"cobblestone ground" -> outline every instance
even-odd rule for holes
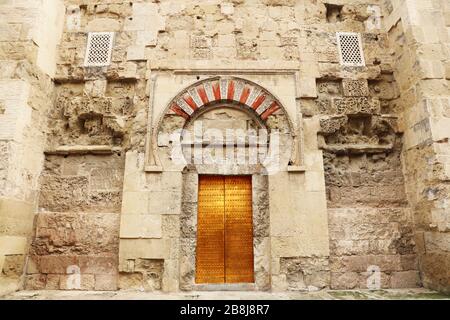
[[[339,291],[299,292],[274,293],[266,292],[238,292],[234,291],[226,292],[204,292],[172,293],[168,294],[160,293],[132,291],[103,292],[93,291],[20,291],[15,293],[0,297],[3,300],[177,300],[181,299],[188,300],[256,300],[262,299],[267,300],[381,300],[406,299],[410,300],[437,299],[450,300],[450,297],[436,292],[423,289],[403,289],[399,290],[385,290],[375,291],[361,290]]]

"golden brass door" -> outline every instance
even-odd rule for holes
[[[254,283],[253,250],[252,198],[251,176],[199,176],[198,220],[196,264],[196,283]]]
[[[199,183],[198,207],[197,230],[196,268],[196,283],[225,283],[225,246],[224,213],[225,209],[224,204],[225,199],[224,188],[224,179],[221,177],[207,176],[199,176]]]

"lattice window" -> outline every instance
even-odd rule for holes
[[[84,65],[87,67],[95,67],[106,66],[110,65],[111,59],[114,36],[114,32],[94,32],[88,34],[88,39]]]
[[[347,66],[365,66],[365,62],[360,33],[337,32],[337,38],[338,48],[340,59],[341,64]]]

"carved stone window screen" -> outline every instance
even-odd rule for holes
[[[337,39],[338,49],[340,60],[341,65],[348,66],[365,66],[365,62],[362,44],[361,37],[360,33],[338,32],[337,35]]]
[[[88,39],[86,51],[85,58],[84,66],[89,67],[94,67],[109,66],[111,62],[112,50],[114,38],[114,32],[93,32],[88,34]]]

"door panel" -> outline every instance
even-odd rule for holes
[[[225,268],[224,257],[225,253],[224,236],[224,184],[223,177],[205,176],[199,176],[199,183],[198,208],[198,219],[196,263],[196,283],[224,283],[225,279]]]
[[[199,176],[199,195],[196,270],[196,283],[249,283],[254,282],[253,257],[252,195],[251,176],[234,176],[230,177],[218,176]]]
[[[225,177],[225,272],[225,279],[226,283],[250,283],[254,282],[253,271],[253,236],[252,213],[252,196],[251,177],[245,176],[237,176],[235,177]]]

